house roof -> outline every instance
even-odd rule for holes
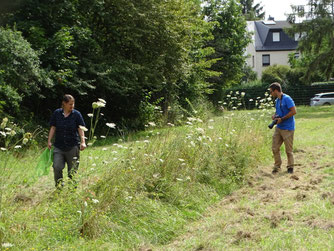
[[[294,50],[297,48],[298,42],[293,39],[286,34],[283,29],[292,26],[286,21],[275,21],[271,22],[259,21],[255,21],[255,47],[256,51],[279,51]],[[280,42],[273,42],[272,36],[273,32],[280,32]]]

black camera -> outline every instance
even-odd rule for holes
[[[271,123],[271,124],[268,125],[268,128],[271,129],[277,124],[277,120],[273,120]],[[278,114],[277,116],[276,114],[274,118],[279,118]]]

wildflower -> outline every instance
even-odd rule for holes
[[[25,133],[24,136],[24,138],[31,139],[32,138],[32,134],[28,132],[29,133]]]
[[[6,118],[3,118],[2,122],[0,126],[2,127],[0,128],[5,128],[7,124],[8,120],[8,118],[4,117]]]
[[[177,181],[182,181],[184,180],[180,178],[176,178]]]
[[[24,138],[22,141],[23,144],[25,144],[29,141],[28,138]]]
[[[178,159],[180,162],[184,162],[185,160],[180,158]]]
[[[227,95],[227,97],[231,97],[231,95]]]
[[[88,205],[88,204],[85,200],[84,205],[86,208]]]
[[[106,123],[106,125],[110,128],[115,129],[116,125],[117,124],[111,123]]]
[[[254,101],[252,100],[254,99],[249,99],[250,102]]]
[[[195,143],[192,141],[191,140],[190,145],[193,147],[195,147]]]
[[[159,160],[162,164],[164,161],[163,159],[159,159]]]
[[[241,96],[244,97],[245,96],[245,92],[241,92]]]
[[[103,135],[99,136],[104,139],[107,137]]]
[[[155,127],[157,125],[153,122],[148,122],[149,126]]]
[[[92,113],[88,113],[87,116],[89,117],[93,117],[93,114]]]
[[[170,123],[167,123],[168,126],[174,127],[174,124]]]
[[[2,247],[6,248],[10,248],[14,246],[14,244],[10,243],[2,243]]]
[[[214,127],[212,126],[208,126],[209,129],[214,129]]]
[[[147,140],[142,141],[145,143],[149,143],[151,141]]]
[[[204,129],[202,128],[196,128],[196,131],[202,134],[204,134]]]
[[[21,145],[17,145],[13,148],[18,149],[23,147]]]
[[[105,103],[104,103],[100,101],[96,102],[93,102],[92,105],[93,110],[94,109],[98,108],[105,107]]]
[[[3,147],[0,148],[2,151],[7,151],[7,149]]]
[[[2,131],[0,131],[0,135],[3,135],[1,136],[6,137],[6,133]]]
[[[95,204],[99,203],[99,200],[95,199],[92,199],[92,202]]]
[[[102,151],[107,151],[109,149],[105,148],[102,148]]]
[[[81,211],[77,211],[77,214],[78,212],[81,216],[82,212]]]
[[[16,135],[16,134],[15,130],[11,130],[10,135],[12,136]]]
[[[233,111],[234,110],[238,109],[236,107],[232,107]]]
[[[99,101],[105,104],[106,104],[106,101],[104,99],[100,98],[98,98]]]
[[[191,125],[193,124],[189,121],[187,121],[186,124]]]
[[[83,131],[85,132],[89,130],[84,126],[81,126],[80,124],[79,128]]]
[[[160,174],[158,173],[154,174],[153,175],[154,178],[159,178]]]

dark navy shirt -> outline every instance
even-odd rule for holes
[[[283,94],[281,99],[278,98],[277,97],[275,106],[277,115],[282,118],[290,112],[290,108],[294,107],[295,106],[294,102],[290,96],[286,94]],[[295,130],[295,121],[294,116],[293,116],[289,118],[277,125],[278,128],[284,130]]]
[[[73,147],[79,145],[80,141],[78,130],[79,126],[85,126],[83,118],[80,112],[74,109],[69,116],[65,117],[63,109],[59,108],[60,109],[55,110],[51,118],[50,122],[50,126],[55,126],[56,128],[55,135],[55,139],[54,146],[64,151],[68,151]]]

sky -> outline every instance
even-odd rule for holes
[[[283,14],[287,14],[291,13],[291,9],[290,5],[304,5],[308,3],[308,0],[254,0],[254,4],[261,3],[261,6],[265,7],[264,8],[265,14],[265,19],[267,20],[270,14],[276,21],[286,20],[286,16]]]

